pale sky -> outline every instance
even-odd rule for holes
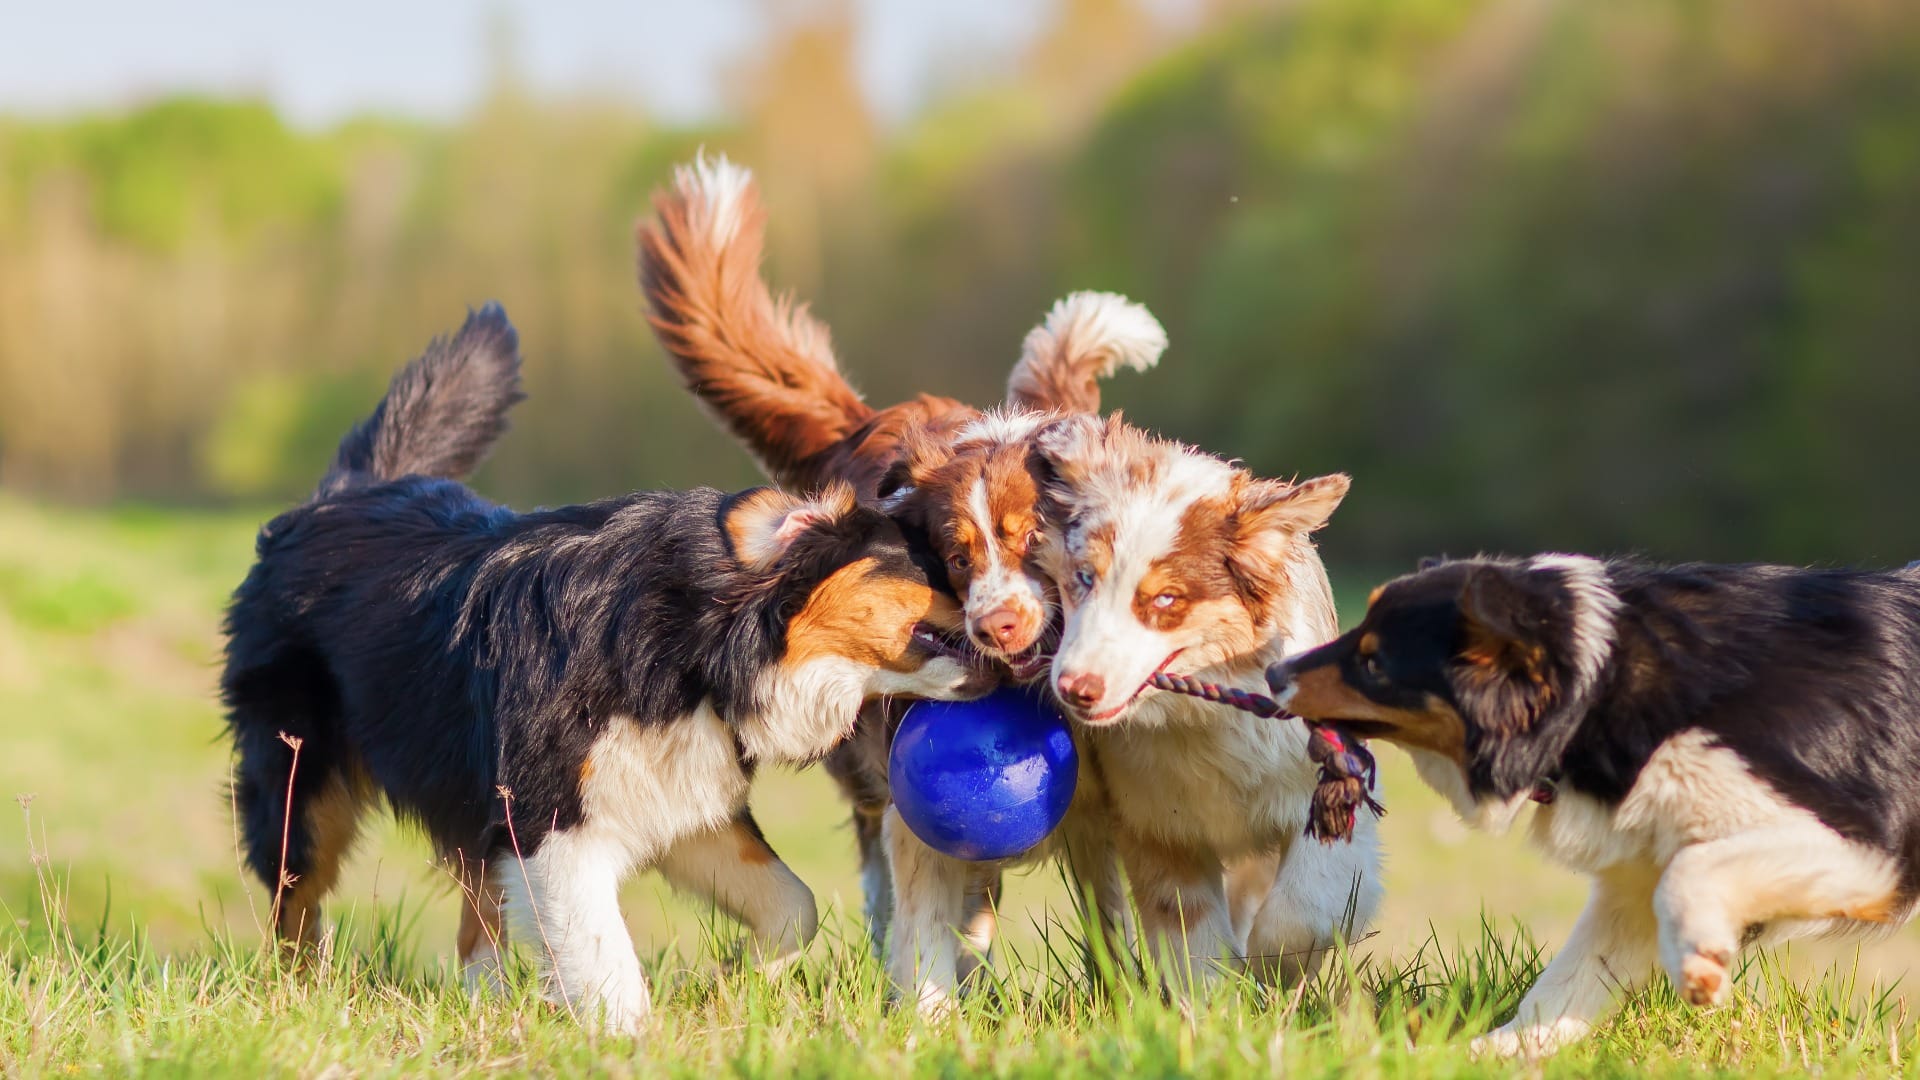
[[[537,92],[556,94],[595,92],[637,100],[657,115],[680,121],[712,117],[728,103],[722,80],[730,63],[752,54],[765,28],[767,0],[336,0],[323,4],[223,0],[0,0],[0,112],[43,116],[119,106],[182,90],[263,95],[299,125],[320,126],[369,109],[437,119],[455,117],[472,103],[484,83],[489,27],[497,17],[512,28],[518,66]],[[898,119],[918,105],[933,86],[1008,63],[1052,16],[1051,0],[854,0],[860,12],[859,73],[870,101],[884,117]]]

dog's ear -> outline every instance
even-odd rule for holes
[[[910,461],[903,457],[894,461],[881,476],[876,488],[876,496],[880,509],[891,514],[902,508],[915,491]]]
[[[770,487],[754,489],[734,497],[722,512],[724,530],[736,560],[750,570],[764,570],[773,566],[807,531],[832,524],[854,509],[855,501],[851,488],[844,484],[835,484],[810,500]]]
[[[1472,567],[1463,582],[1457,603],[1461,619],[1456,685],[1464,704],[1481,727],[1501,737],[1529,730],[1556,698],[1548,667],[1548,647],[1543,630],[1552,596],[1544,594],[1530,573],[1517,567],[1486,564]]]
[[[1098,463],[1104,446],[1107,425],[1090,414],[1069,414],[1047,422],[1035,431],[1031,443],[1032,451],[1031,464],[1043,485],[1070,487],[1080,482],[1091,468]]]
[[[953,448],[947,439],[929,434],[917,428],[910,428],[902,436],[898,457],[882,476],[876,490],[879,508],[890,515],[917,524],[924,524],[925,508],[919,504],[918,494],[930,484],[935,474],[953,459]]]
[[[1288,554],[1299,539],[1324,526],[1349,490],[1351,480],[1344,474],[1331,474],[1296,483],[1247,477],[1242,473],[1236,482],[1231,509],[1232,545],[1227,561],[1237,577],[1263,594],[1277,591],[1284,583]]]

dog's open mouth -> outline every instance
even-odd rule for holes
[[[1036,679],[1047,671],[1053,658],[1051,654],[1043,650],[1041,643],[1037,643],[1022,652],[1008,657],[1003,661],[1016,681],[1024,683]]]
[[[1182,648],[1175,650],[1166,657],[1133,692],[1126,700],[1113,708],[1096,713],[1088,714],[1085,718],[1086,722],[1098,724],[1113,720],[1128,710],[1149,687],[1154,677],[1166,671],[1186,649]]]
[[[962,631],[945,631],[929,623],[922,622],[916,625],[912,634],[915,643],[930,654],[956,660],[970,667],[982,668],[991,667],[994,661],[971,643]]]

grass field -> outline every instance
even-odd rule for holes
[[[1471,835],[1386,752],[1388,900],[1376,931],[1317,984],[1269,999],[1242,987],[1192,1010],[1170,1006],[1132,984],[1097,993],[1069,930],[1062,888],[1045,870],[1013,880],[1002,918],[1008,930],[993,991],[976,996],[951,1025],[929,1028],[884,1008],[884,977],[865,949],[849,836],[823,776],[778,772],[764,778],[753,801],[773,843],[820,895],[827,926],[799,970],[779,980],[721,971],[731,929],[644,879],[629,890],[626,907],[657,995],[658,1029],[641,1043],[593,1038],[533,998],[523,978],[513,998],[469,1001],[448,969],[457,899],[419,839],[385,828],[365,844],[331,911],[343,924],[333,952],[316,970],[289,974],[259,948],[266,898],[237,865],[219,717],[212,698],[219,608],[248,560],[257,514],[53,510],[0,496],[0,795],[17,796],[14,823],[0,830],[0,1074],[118,1073],[360,1075],[431,1069],[436,1072],[912,1075],[981,1071],[1002,1075],[1160,1074],[1437,1075],[1524,1072],[1527,1067],[1471,1062],[1465,1040],[1500,1019],[1570,923],[1584,893],[1579,879],[1545,866],[1515,839]],[[1749,964],[1731,1007],[1709,1014],[1683,1008],[1663,986],[1634,1000],[1598,1039],[1547,1064],[1549,1075],[1862,1073],[1910,1072],[1912,1028],[1899,980],[1920,961],[1920,936],[1911,931],[1864,949],[1805,945]]]

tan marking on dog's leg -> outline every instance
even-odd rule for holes
[[[1661,959],[1682,998],[1695,1006],[1721,1005],[1730,994],[1732,961],[1739,949],[1745,927],[1785,920],[1861,919],[1882,924],[1897,918],[1897,875],[1892,860],[1850,842],[1813,820],[1784,823],[1684,847],[1671,858],[1654,899],[1660,926]]]
[[[1502,1056],[1542,1056],[1582,1038],[1614,1007],[1616,994],[1638,989],[1650,975],[1657,956],[1657,933],[1652,904],[1657,873],[1649,864],[1615,867],[1595,875],[1593,891],[1569,938],[1524,997],[1513,1020],[1500,1028],[1472,1041],[1472,1053]]]
[[[765,971],[776,974],[790,965],[818,932],[817,904],[811,891],[760,837],[750,818],[743,817],[727,825],[677,841],[655,865],[672,886],[690,892],[746,926],[752,935],[756,963]]]
[[[896,808],[888,807],[882,824],[896,904],[887,948],[887,967],[897,991],[912,1002],[920,1014],[934,1019],[951,1011],[958,985],[958,937],[966,916],[965,897],[970,867],[927,846],[906,827]]]
[[[1169,846],[1122,829],[1116,831],[1116,846],[1136,896],[1142,936],[1155,957],[1162,977],[1182,999],[1211,989],[1237,960],[1239,952],[1228,906],[1224,867],[1212,853]]]
[[[372,795],[362,775],[343,767],[332,773],[320,791],[309,797],[302,812],[308,839],[306,872],[294,876],[281,895],[276,931],[280,939],[304,951],[320,944],[322,936],[321,902],[337,883],[340,871],[359,834],[362,817]]]

